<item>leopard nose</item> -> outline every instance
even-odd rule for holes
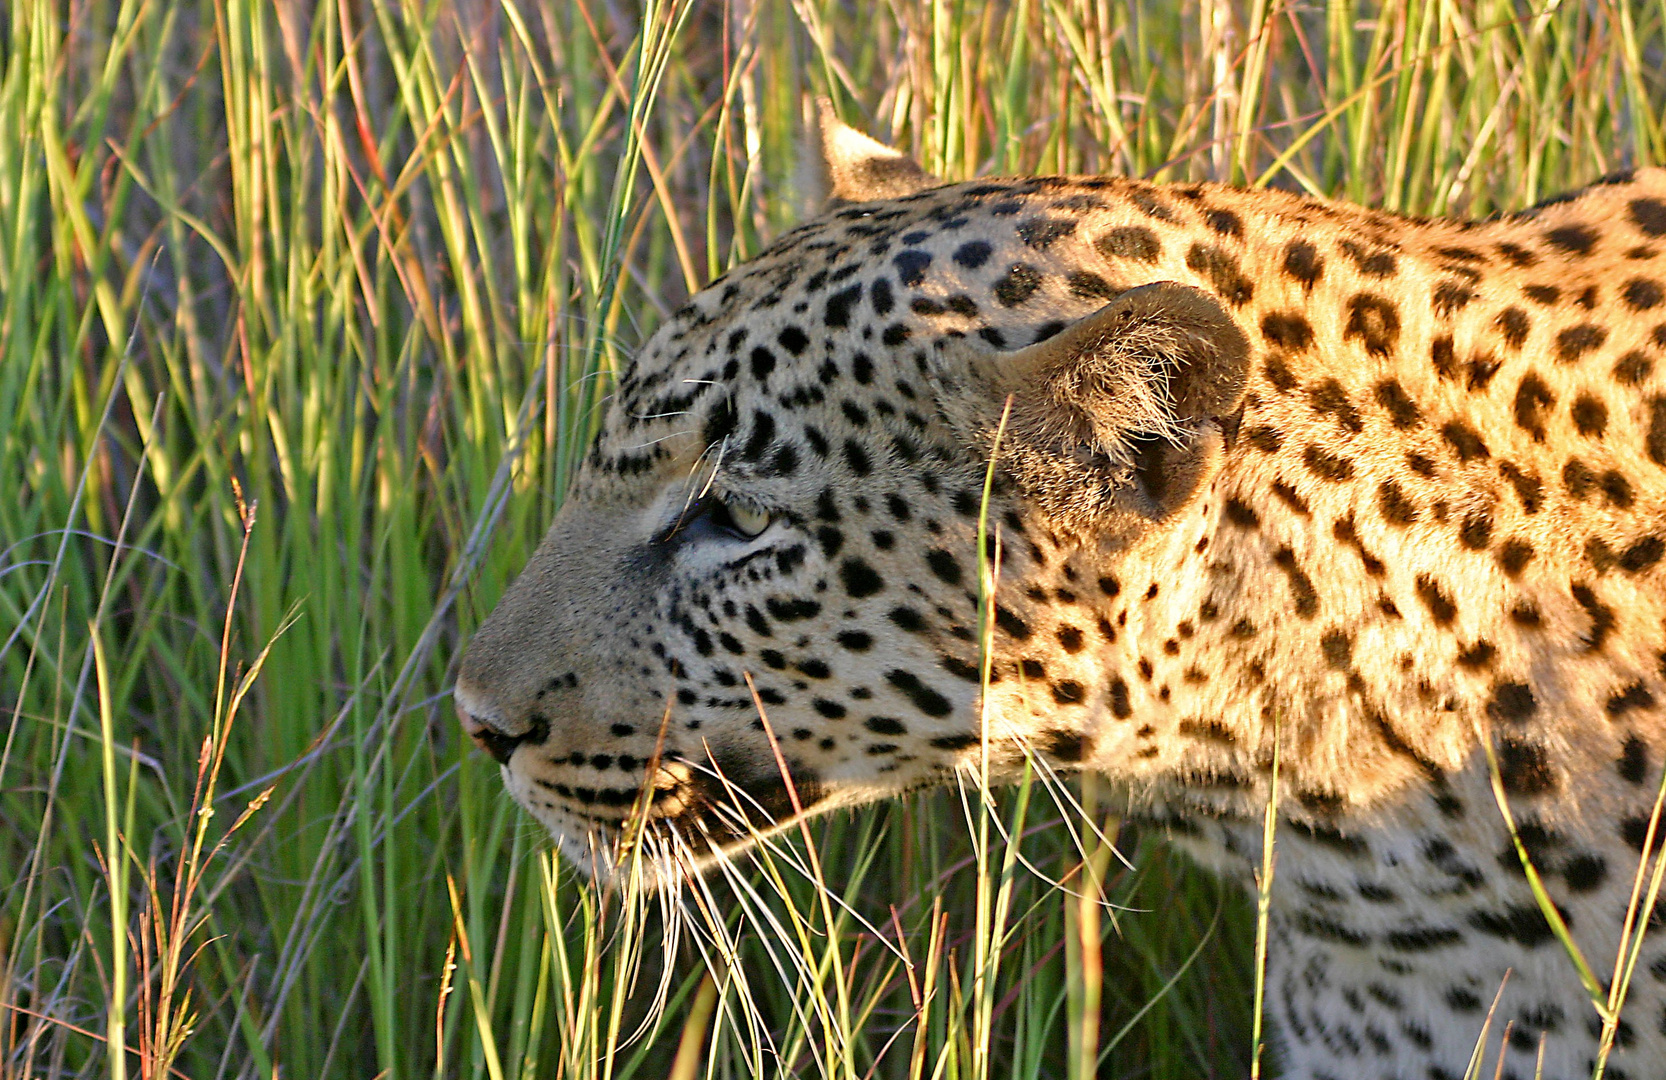
[[[473,742],[501,765],[507,766],[516,748],[525,743],[539,743],[547,736],[547,728],[539,724],[533,724],[518,732],[508,730],[509,725],[495,720],[483,709],[471,708],[472,703],[464,690],[459,688],[453,693],[456,711],[462,726]]]

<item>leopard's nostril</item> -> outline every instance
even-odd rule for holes
[[[504,731],[476,713],[472,712],[460,700],[456,706],[457,715],[465,731],[473,742],[501,765],[507,765],[515,749],[524,742],[540,743],[548,736],[548,723],[541,718],[527,730],[517,734]]]
[[[516,747],[528,740],[526,735],[513,736],[504,734],[482,725],[476,730],[471,730],[470,734],[475,744],[490,755],[501,765],[507,766]]]

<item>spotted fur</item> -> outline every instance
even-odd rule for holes
[[[1494,1032],[1513,1021],[1503,1076],[1530,1077],[1542,1038],[1546,1077],[1589,1075],[1598,1026],[1573,969],[1535,904],[1491,793],[1481,739],[1489,740],[1527,847],[1587,956],[1604,971],[1614,955],[1666,750],[1666,378],[1666,171],[1640,170],[1494,222],[1423,221],[1281,193],[1108,178],[1030,178],[943,185],[859,135],[830,145],[833,206],[678,310],[623,374],[594,446],[550,534],[472,642],[456,691],[465,725],[500,762],[510,791],[594,872],[645,786],[654,829],[702,852],[806,811],[860,803],[940,780],[979,755],[977,530],[986,461],[999,454],[989,520],[1001,537],[988,738],[995,766],[1008,776],[1026,753],[1105,774],[1203,860],[1237,875],[1260,861],[1259,815],[1277,740],[1283,792],[1268,993],[1291,1076],[1459,1077],[1501,982]],[[1666,938],[1648,935],[1609,1077],[1666,1076]]]

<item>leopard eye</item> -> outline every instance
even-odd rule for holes
[[[770,525],[772,519],[769,513],[748,502],[737,499],[721,499],[722,505],[734,530],[747,538],[757,537]]]

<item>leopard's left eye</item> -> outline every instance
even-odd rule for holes
[[[728,498],[722,498],[719,502],[728,520],[726,523],[736,532],[747,538],[757,537],[771,524],[772,518],[768,512],[744,500]]]

